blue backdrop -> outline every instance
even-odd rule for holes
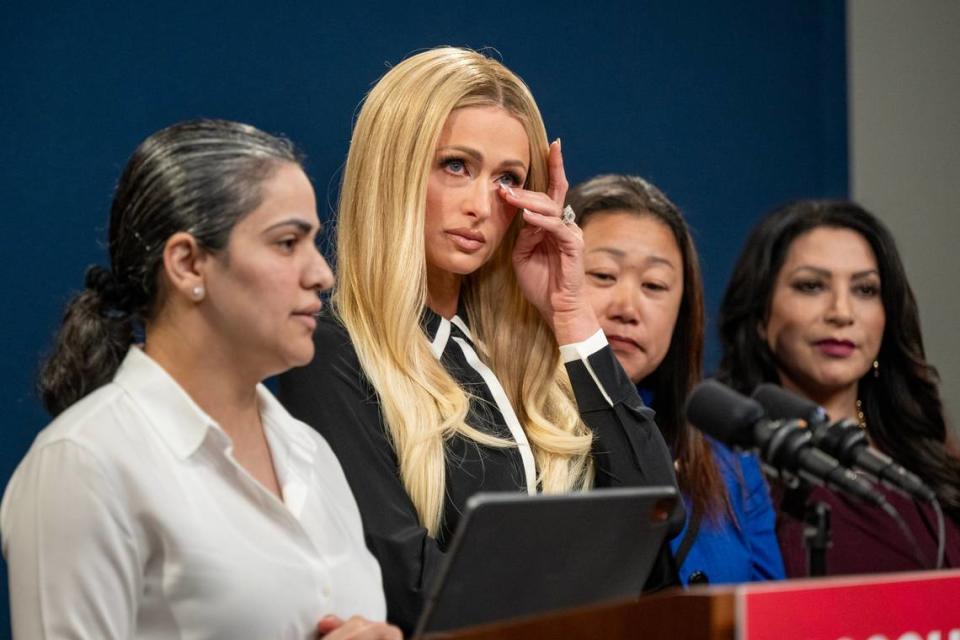
[[[33,392],[33,377],[68,297],[81,286],[85,266],[106,260],[103,248],[111,190],[128,155],[147,134],[176,120],[204,116],[237,119],[292,137],[307,154],[323,217],[332,209],[357,103],[385,69],[416,50],[444,44],[494,48],[503,61],[526,80],[538,100],[551,137],[561,136],[571,183],[605,171],[643,175],[665,190],[686,212],[700,248],[711,320],[744,234],[764,211],[791,198],[847,195],[847,149],[844,3],[833,0],[638,2],[446,4],[276,3],[235,0],[205,3],[24,3],[5,7],[0,22],[0,170],[3,309],[1,382],[4,419],[0,440],[0,487],[6,482],[46,418]],[[0,572],[4,588],[0,617],[0,637],[8,628],[5,573]],[[708,366],[716,360],[713,340],[708,347]]]

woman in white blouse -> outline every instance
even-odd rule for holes
[[[332,286],[333,275],[314,245],[318,224],[313,190],[289,142],[236,122],[204,120],[176,124],[147,138],[130,158],[113,198],[109,236],[111,269],[89,268],[85,288],[70,304],[39,383],[44,403],[56,418],[37,438],[6,489],[0,514],[3,549],[8,565],[14,635],[23,638],[400,638],[399,630],[380,622],[386,616],[380,569],[364,545],[360,516],[337,459],[321,436],[291,417],[259,382],[266,377],[311,361],[319,291]]]

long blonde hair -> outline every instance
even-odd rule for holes
[[[445,491],[445,441],[457,434],[488,446],[504,447],[516,444],[483,433],[466,423],[470,398],[433,355],[420,321],[427,299],[424,228],[427,180],[442,128],[453,109],[476,105],[499,105],[523,123],[530,143],[531,164],[525,188],[544,192],[547,186],[547,138],[542,119],[527,86],[500,63],[470,50],[443,47],[416,54],[391,69],[369,92],[356,122],[344,174],[337,224],[338,280],[333,299],[334,308],[350,335],[364,371],[380,398],[383,418],[399,462],[400,476],[424,526],[435,536],[440,529]],[[519,289],[510,258],[522,219],[518,215],[488,264],[464,279],[461,294],[471,327],[487,365],[496,373],[524,428],[537,464],[539,482],[545,492],[563,492],[592,484],[591,432],[580,418],[553,333]]]

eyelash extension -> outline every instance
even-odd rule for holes
[[[465,171],[469,166],[467,159],[461,156],[453,155],[449,156],[441,156],[438,164],[442,167],[447,168],[452,164],[456,163],[462,166]],[[524,180],[518,173],[511,171],[507,171],[500,176],[497,180],[509,179],[511,186],[523,186]]]

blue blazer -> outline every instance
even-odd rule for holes
[[[785,571],[776,535],[775,516],[768,487],[756,456],[750,453],[735,453],[721,443],[710,438],[710,443],[720,471],[725,481],[736,524],[725,513],[722,521],[714,523],[705,517],[701,520],[699,532],[679,571],[682,584],[687,585],[692,574],[699,572],[705,575],[711,585],[785,578]],[[682,532],[671,541],[672,549],[676,552],[687,530],[692,507],[689,496],[684,495],[688,518]]]

